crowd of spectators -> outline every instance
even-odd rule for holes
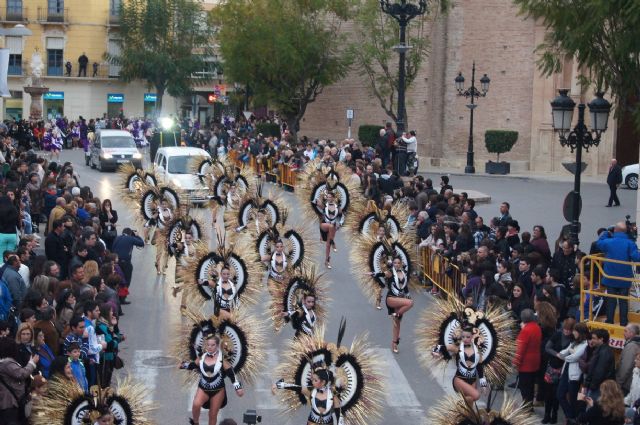
[[[0,179],[0,251],[2,258],[0,269],[0,417],[5,425],[26,423],[24,404],[31,398],[41,396],[46,389],[46,381],[54,377],[76,381],[87,394],[92,385],[110,386],[113,370],[123,366],[118,347],[125,338],[118,325],[123,315],[122,306],[128,304],[127,297],[132,272],[131,255],[134,246],[144,247],[143,241],[129,228],[118,231],[118,216],[109,199],[99,200],[88,186],[82,186],[78,175],[71,163],[49,162],[34,151],[28,141],[8,136],[7,128],[14,128],[11,124],[1,129],[0,160],[4,168]]]

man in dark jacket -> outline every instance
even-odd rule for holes
[[[550,267],[558,271],[559,275],[559,280],[558,282],[568,287],[571,283],[576,272],[576,260],[575,262],[576,254],[573,245],[568,241],[563,241],[559,250],[553,254],[552,261]]]
[[[607,330],[601,329],[595,329],[592,333],[592,343],[594,351],[588,365],[587,373],[584,382],[584,386],[588,391],[588,396],[594,400],[598,399],[600,395],[600,387],[601,383],[608,379],[615,379],[615,359],[612,348],[609,345],[609,334]]]
[[[52,231],[47,236],[45,240],[45,254],[48,260],[55,261],[60,267],[60,274],[59,276],[61,280],[67,278],[69,257],[70,254],[61,236],[63,232],[64,228],[62,220],[55,220],[52,225]]]
[[[79,66],[78,77],[82,76],[81,75],[81,74],[85,77],[86,77],[87,67],[89,60],[84,51],[81,56],[78,59]]]
[[[609,187],[610,191],[610,196],[606,207],[611,207],[613,202],[615,206],[620,206],[620,202],[616,193],[617,189],[622,182],[622,169],[617,163],[617,159],[612,159],[611,163],[607,177],[607,183]]]
[[[640,261],[640,253],[635,243],[627,235],[625,222],[618,222],[613,229],[613,233],[608,231],[601,234],[596,247],[604,254],[606,259],[630,262],[636,262]],[[628,296],[631,284],[631,280],[634,276],[633,270],[631,265],[611,262],[604,262],[603,269],[604,275],[630,279],[624,280],[612,277],[602,277],[602,283],[607,289],[607,294]],[[625,327],[628,323],[628,300],[624,299],[607,298],[607,323],[614,323],[614,317],[617,304],[620,306],[620,325]]]
[[[144,242],[142,238],[138,236],[135,232],[129,228],[125,228],[122,232],[114,241],[112,247],[112,252],[118,255],[118,262],[124,273],[127,281],[127,285],[131,285],[131,279],[133,271],[133,266],[131,261],[133,246],[144,247]]]

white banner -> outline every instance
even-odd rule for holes
[[[8,87],[7,79],[9,62],[10,49],[6,48],[1,48],[0,51],[0,96],[5,97],[11,97]]]

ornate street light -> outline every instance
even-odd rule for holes
[[[404,0],[394,3],[392,3],[387,0],[380,0],[381,11],[391,16],[398,22],[400,29],[400,37],[399,44],[393,48],[399,53],[398,93],[398,102],[396,120],[396,128],[399,138],[405,130],[405,76],[406,72],[405,67],[405,54],[411,47],[406,44],[406,27],[411,19],[424,14],[427,10],[427,4],[426,0],[420,0],[417,5]]]
[[[569,194],[568,203],[570,208],[571,220],[570,234],[572,245],[579,246],[579,234],[581,226],[579,220],[581,205],[580,191],[582,166],[582,149],[588,151],[590,147],[599,146],[602,134],[606,131],[611,105],[604,97],[604,92],[596,92],[596,98],[588,104],[591,117],[591,130],[588,129],[585,123],[585,103],[578,104],[578,122],[572,131],[571,126],[575,103],[568,95],[569,90],[561,89],[558,96],[551,102],[552,112],[552,128],[559,133],[559,140],[562,147],[569,146],[572,152],[576,151],[576,170],[574,176],[574,190]]]
[[[480,80],[480,91],[475,86],[475,60],[472,67],[472,80],[470,88],[465,89],[464,85],[465,79],[460,71],[458,75],[454,80],[456,90],[458,91],[458,95],[466,98],[470,98],[470,104],[466,105],[470,110],[470,125],[467,156],[467,163],[465,169],[465,173],[475,173],[473,143],[473,124],[474,110],[477,106],[475,103],[475,98],[481,97],[485,97],[489,89],[490,79],[485,73]]]

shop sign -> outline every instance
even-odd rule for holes
[[[64,92],[58,91],[49,91],[43,95],[43,99],[46,100],[64,100]]]

